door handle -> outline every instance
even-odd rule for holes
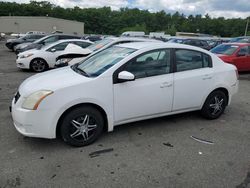
[[[205,76],[201,79],[206,80],[212,79],[212,76],[210,75],[204,75]]]
[[[173,84],[168,82],[165,82],[161,84],[160,87],[161,88],[171,87]]]

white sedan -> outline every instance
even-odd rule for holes
[[[202,115],[209,119],[215,119],[221,116],[226,106],[230,104],[232,97],[238,90],[238,75],[236,67],[225,63],[215,55],[203,49],[191,46],[169,43],[139,42],[141,43],[129,43],[112,46],[88,58],[81,63],[35,75],[29,78],[22,83],[12,102],[12,115],[16,129],[23,135],[32,137],[53,138],[60,135],[66,143],[76,146],[83,146],[94,142],[104,130],[112,131],[115,126],[130,122],[196,110],[200,110]]]
[[[63,53],[66,48],[69,44],[74,44],[81,47],[81,48],[85,48],[94,43],[92,42],[87,40],[75,39],[68,39],[66,40],[61,40],[51,44],[45,46],[41,46],[41,49],[34,49],[26,51],[17,55],[16,63],[18,68],[25,69],[30,69],[36,72],[42,72],[50,68],[54,68],[56,62],[56,58]]]

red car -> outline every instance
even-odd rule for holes
[[[225,43],[227,44],[222,44],[210,50],[211,52],[217,54],[217,56],[221,58],[224,62],[232,64],[236,66],[239,72],[240,71],[250,71],[250,43]]]

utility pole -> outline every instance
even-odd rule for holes
[[[248,28],[249,20],[248,18],[247,21],[245,31],[245,37],[247,34]]]

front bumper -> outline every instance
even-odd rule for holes
[[[68,66],[68,63],[62,63],[58,64],[55,64],[55,68],[58,68]]]
[[[18,68],[25,69],[30,69],[30,59],[28,58],[17,58],[16,60],[16,64]]]
[[[25,136],[31,137],[48,138],[55,138],[56,136],[56,132],[55,128],[52,129],[53,126],[52,125],[54,113],[52,110],[27,110],[22,108],[21,105],[23,103],[24,99],[20,98],[15,104],[15,102],[14,98],[13,100],[10,108],[14,126],[19,133]]]
[[[5,45],[8,49],[12,49],[13,47],[11,43],[6,43]]]

